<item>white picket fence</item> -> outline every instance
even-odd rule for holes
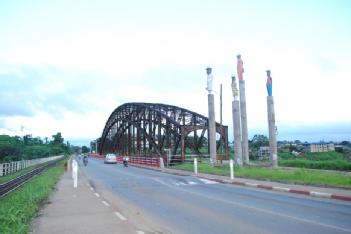
[[[9,174],[19,171],[30,166],[31,166],[44,163],[50,161],[63,157],[63,155],[58,155],[60,156],[55,156],[43,158],[35,159],[31,160],[13,161],[14,162],[0,164],[0,177]]]

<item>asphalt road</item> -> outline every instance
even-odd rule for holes
[[[130,166],[126,168],[122,165],[104,164],[102,160],[91,159],[87,167],[81,167],[90,180],[103,186],[120,197],[125,199],[149,213],[161,221],[165,228],[173,233],[299,233],[351,233],[351,204],[346,202],[315,198],[263,190],[219,183],[191,176],[185,176],[173,175]]]

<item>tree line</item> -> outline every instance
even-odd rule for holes
[[[71,146],[69,142],[65,143],[63,138],[60,132],[59,132],[52,136],[50,140],[46,137],[43,139],[39,137],[32,137],[32,135],[26,135],[22,137],[16,136],[0,135],[0,163],[5,162],[24,160],[28,160],[33,159],[72,153],[73,148]]]

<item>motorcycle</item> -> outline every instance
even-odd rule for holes
[[[87,166],[88,162],[88,158],[86,156],[85,158],[84,156],[83,161],[84,166]]]
[[[126,167],[128,167],[128,162],[129,158],[127,157],[123,157],[123,165]]]

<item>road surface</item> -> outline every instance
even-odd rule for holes
[[[104,164],[102,160],[90,159],[87,167],[80,167],[92,182],[103,186],[108,190],[138,207],[155,217],[169,230],[173,233],[282,233],[351,233],[351,203],[347,202],[322,199],[263,190],[219,183],[212,181],[191,176],[184,176],[168,174],[156,171],[134,167],[124,167],[120,164]]]

